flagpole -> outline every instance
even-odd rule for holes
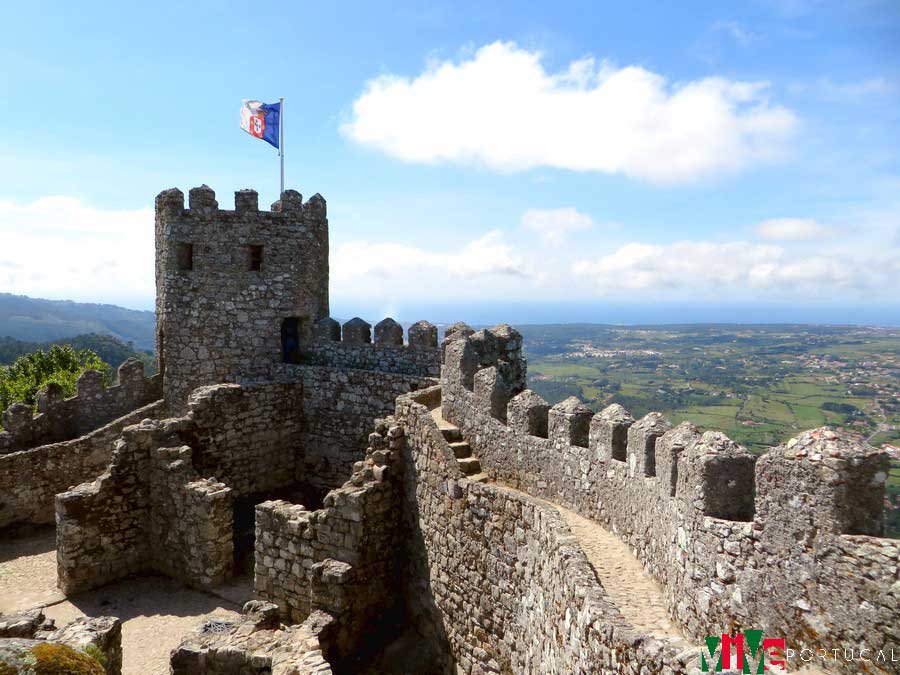
[[[280,166],[280,187],[279,200],[284,193],[284,158],[283,137],[284,103],[283,105],[284,97],[279,97],[280,106],[279,119],[279,144]]]

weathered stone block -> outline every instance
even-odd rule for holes
[[[700,434],[694,425],[686,421],[664,433],[656,442],[655,450],[656,474],[659,478],[661,493],[666,497],[675,496],[678,477],[678,462],[682,453],[700,438]]]
[[[438,345],[437,334],[438,336],[437,327],[427,321],[421,320],[411,325],[408,331],[408,341],[410,347],[436,349]]]
[[[344,324],[342,330],[342,341],[347,344],[366,344],[371,343],[371,325],[359,317],[355,317]]]
[[[534,391],[527,389],[518,394],[509,401],[507,408],[507,421],[511,429],[520,433],[544,438],[548,437],[548,415],[550,408],[549,404]]]
[[[550,440],[558,444],[588,447],[589,443],[590,423],[594,413],[592,409],[587,406],[576,397],[572,396],[551,407],[548,414],[548,432]]]
[[[630,476],[656,476],[655,449],[657,439],[671,428],[671,424],[659,412],[651,412],[633,424],[628,431],[627,458]]]
[[[757,458],[721,432],[707,431],[682,451],[679,455],[676,497],[708,516],[729,520],[748,521],[754,518],[754,468]],[[691,431],[687,428],[684,433],[689,436]]]
[[[604,462],[613,459],[625,462],[627,457],[627,445],[628,431],[634,420],[630,413],[619,404],[612,404],[593,416],[590,423],[589,437],[589,445],[598,461]]]
[[[339,342],[341,339],[341,326],[336,320],[330,317],[325,317],[316,322],[313,327],[313,336],[314,340],[325,342]]]
[[[403,330],[401,325],[392,318],[385,318],[376,325],[374,330],[375,344],[382,346],[403,346]]]
[[[759,520],[764,523],[766,536],[787,540],[804,532],[819,530],[835,534],[863,534],[882,537],[884,526],[884,499],[885,485],[890,467],[890,457],[883,451],[877,450],[847,433],[823,427],[805,432],[765,454],[756,464],[756,508]]]

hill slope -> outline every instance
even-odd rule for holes
[[[111,335],[124,342],[133,342],[138,349],[154,349],[155,312],[131,310],[112,305],[38,299],[4,293],[0,293],[0,335],[31,342],[44,342],[91,333]]]
[[[133,343],[125,343],[111,335],[93,334],[87,334],[45,342],[37,342],[23,341],[8,337],[0,337],[0,366],[10,364],[21,356],[39,350],[48,350],[53,344],[69,344],[77,350],[88,349],[92,350],[107,364],[114,369],[127,359],[133,357],[145,363],[145,374],[154,374],[156,367],[155,357],[150,351],[138,349]]]

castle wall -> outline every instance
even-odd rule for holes
[[[17,523],[41,524],[54,522],[54,496],[74,485],[94,479],[106,469],[113,452],[113,444],[125,427],[139,423],[143,419],[159,419],[165,415],[166,408],[161,400],[132,411],[93,431],[73,440],[41,446],[0,456],[0,528]]]
[[[388,346],[334,342],[309,342],[300,346],[301,359],[303,364],[378,371],[388,373],[437,378],[440,373],[439,355],[436,348],[421,348],[404,345]]]
[[[164,380],[165,399],[174,407],[183,407],[191,390],[203,385],[269,379],[274,367],[285,359],[282,335],[285,319],[297,319],[297,337],[308,337],[313,322],[328,315],[328,232],[325,200],[317,194],[304,204],[296,191],[286,191],[270,211],[259,211],[257,193],[247,190],[235,194],[235,210],[220,210],[213,191],[206,186],[190,190],[189,209],[184,208],[184,194],[175,188],[161,193],[156,200],[157,353]]]
[[[694,638],[760,627],[770,636],[785,637],[790,648],[856,648],[890,644],[900,607],[896,593],[900,544],[878,537],[883,521],[881,499],[888,465],[887,456],[849,437],[824,428],[806,433],[756,459],[719,432],[701,434],[688,423],[673,428],[656,412],[636,422],[618,405],[596,414],[573,399],[550,407],[524,386],[524,363],[520,357],[520,342],[502,326],[497,337],[489,331],[448,341],[442,378],[443,415],[461,428],[485,472],[497,480],[565,506],[607,526],[627,543],[664,589],[668,611]],[[865,607],[865,611],[848,611],[848,606]]]
[[[274,428],[285,421],[282,415],[296,396],[292,387],[276,384],[245,388],[232,384],[199,388],[190,398],[186,416],[159,421],[149,420],[124,429],[105,472],[91,483],[85,483],[56,497],[57,529],[57,567],[60,587],[68,594],[103,585],[136,571],[155,570],[202,588],[216,586],[232,575],[234,563],[233,499],[242,494],[229,485],[200,471],[194,461],[198,457],[208,464],[215,462],[221,471],[231,470],[241,489],[254,492],[272,483],[265,469],[267,463],[283,462],[282,478],[292,481],[293,458],[279,435],[260,435],[260,429]],[[238,425],[248,428],[248,438],[241,436]],[[251,468],[244,465],[245,455],[255,462]]]
[[[0,431],[0,455],[54,443],[58,443],[82,436],[138,408],[162,398],[162,378],[157,375],[149,378],[145,377],[143,364],[135,359],[128,359],[118,367],[117,384],[105,388],[100,371],[87,370],[77,380],[77,395],[64,400],[61,387],[53,382],[39,392],[37,399],[37,415],[33,414],[32,406],[22,403],[12,404],[3,414],[4,431]]]
[[[356,369],[341,369],[324,366],[297,366],[285,364],[285,373],[302,384],[303,425],[299,437],[299,447],[303,449],[297,457],[296,479],[322,492],[341,485],[352,474],[354,463],[364,458],[367,439],[374,419],[393,413],[396,396],[431,385],[436,381],[432,378],[422,375],[411,375]]]
[[[445,646],[449,672],[476,673],[492,672],[627,673],[667,672],[684,673],[690,670],[674,644],[638,635],[609,599],[573,536],[554,508],[526,495],[500,486],[469,481],[460,471],[452,453],[429,412],[441,395],[437,388],[405,396],[398,403],[396,420],[405,428],[404,473],[405,555],[404,595],[415,625],[434,642]]]
[[[302,447],[304,384],[298,381],[244,387],[234,384],[203,387],[193,392],[189,400],[192,422],[192,463],[199,475],[212,476],[228,485],[236,498],[267,492],[290,485],[295,481],[296,458]]]
[[[395,603],[399,594],[397,588],[400,510],[400,473],[397,467],[397,455],[402,443],[402,429],[384,422],[377,422],[370,436],[366,460],[358,463],[352,477],[342,486],[329,492],[321,509],[310,511],[300,505],[278,500],[259,504],[256,509],[256,547],[254,589],[258,597],[276,603],[285,616],[298,623],[317,610],[325,611],[336,619],[334,646],[338,658],[348,655],[368,624],[383,610]]]

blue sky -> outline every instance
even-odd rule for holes
[[[277,199],[277,153],[237,128],[240,99],[285,100],[287,183],[307,196],[319,191],[329,201],[333,314],[409,319],[650,321],[665,316],[710,320],[900,321],[900,5],[891,1],[761,0],[743,3],[261,3],[11,3],[0,31],[1,87],[8,115],[0,140],[0,292],[153,307],[152,201],[157,191],[208,183],[228,209],[235,189],[255,187],[264,205]]]

